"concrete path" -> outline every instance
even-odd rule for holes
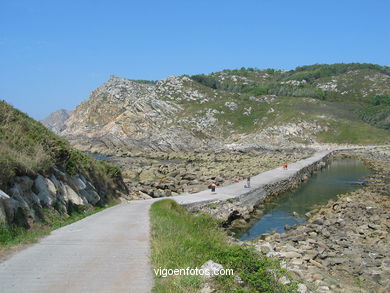
[[[150,292],[153,285],[153,275],[149,260],[150,253],[149,234],[149,216],[148,211],[152,203],[160,199],[143,200],[119,205],[88,217],[80,221],[54,231],[38,243],[18,253],[0,264],[0,292],[34,292],[38,293],[49,292],[95,292],[107,293],[132,292],[137,293]],[[330,151],[323,151],[315,154],[309,158],[289,165],[288,170],[284,170],[280,167],[260,174],[251,178],[251,190],[258,189],[265,184],[269,184],[293,176],[296,172],[328,155]],[[216,193],[212,193],[208,190],[194,194],[177,196],[171,198],[182,204],[191,204],[205,201],[225,199],[242,196],[250,190],[242,186],[246,183],[242,182],[219,188]]]

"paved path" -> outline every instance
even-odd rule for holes
[[[128,292],[137,293],[150,292],[153,285],[153,275],[149,262],[150,249],[149,242],[149,218],[148,211],[151,205],[156,199],[121,204],[105,210],[72,224],[54,231],[38,243],[18,253],[0,264],[0,292],[34,292],[38,293],[51,292],[87,292],[98,292],[105,293]],[[284,170],[280,167],[260,174],[251,178],[251,185],[252,189],[287,178],[295,174],[298,170],[319,160],[330,152],[325,151],[318,153],[307,159],[291,164],[288,170]],[[243,187],[244,182],[233,184],[217,189],[217,193],[213,194],[208,190],[194,194],[177,196],[173,198],[180,204],[189,204],[197,202],[237,197],[249,191]]]

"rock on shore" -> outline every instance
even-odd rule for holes
[[[312,215],[308,224],[292,227],[287,233],[267,235],[253,241],[255,248],[268,256],[279,258],[285,267],[297,279],[301,282],[305,282],[309,290],[313,292],[390,292],[390,224],[389,167],[390,160],[389,151],[360,151],[353,154],[361,157],[374,169],[375,174],[365,187],[354,192],[342,195],[336,200],[330,202]]]
[[[107,162],[120,166],[123,171],[123,176],[132,197],[135,199],[155,198],[160,197],[177,195],[183,193],[193,193],[207,189],[208,185],[214,182],[219,186],[230,184],[235,180],[244,180],[248,176],[252,176],[267,170],[280,166],[284,163],[290,163],[308,157],[312,154],[312,150],[306,149],[297,149],[290,152],[284,152],[273,150],[230,151],[208,152],[176,152],[167,153],[161,152],[123,153],[119,156],[110,157]]]

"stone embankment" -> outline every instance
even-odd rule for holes
[[[308,215],[308,224],[291,227],[285,234],[264,235],[252,241],[256,249],[271,257],[279,258],[285,267],[295,279],[306,284],[308,292],[390,292],[390,286],[390,225],[390,188],[389,179],[390,148],[351,151],[339,154],[339,156],[356,156],[365,161],[373,170],[374,174],[362,189],[349,193],[341,195],[336,200],[332,200],[326,205]]]
[[[278,258],[282,264],[300,284],[301,292],[390,292],[390,257],[388,253],[390,249],[390,177],[390,150],[387,146],[383,148],[354,150],[334,153],[333,156],[357,157],[366,162],[375,173],[359,190],[339,196],[337,200],[328,201],[328,204],[307,214],[308,224],[290,227],[287,232],[282,234],[274,233],[270,235],[264,235],[250,242],[239,242],[243,245],[252,245],[267,256]],[[253,187],[254,193],[261,196],[252,197],[250,192],[222,200],[189,204],[190,210],[206,212],[233,226],[246,226],[250,218],[262,215],[261,203],[264,199],[282,192],[295,186],[309,177],[311,173],[322,167],[331,154],[328,154],[282,179],[278,178],[275,182]]]
[[[14,182],[7,192],[0,190],[0,223],[14,224],[28,228],[35,222],[40,220],[44,217],[43,208],[50,208],[55,210],[60,213],[65,214],[80,206],[85,207],[107,203],[111,200],[127,194],[126,188],[120,180],[103,182],[92,178],[87,178],[81,174],[72,176],[59,170],[54,168],[51,175],[45,175],[38,174],[34,176],[18,176],[14,178]]]
[[[312,173],[326,166],[326,161],[331,157],[332,151],[319,152],[313,157],[298,162],[292,165],[280,175],[280,173],[271,180],[266,172],[256,176],[251,179],[251,188],[245,188],[244,185],[247,182],[236,183],[241,187],[240,191],[226,201],[225,199],[206,202],[200,202],[189,205],[189,210],[194,212],[201,211],[205,212],[222,221],[225,222],[225,226],[241,227],[246,226],[252,217],[258,217],[262,213],[261,209],[263,202],[271,198],[289,190],[297,187],[309,178]]]

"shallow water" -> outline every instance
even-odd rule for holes
[[[110,158],[110,156],[103,155],[101,154],[94,153],[90,153],[88,154],[95,158],[99,160],[106,160]]]
[[[284,225],[292,225],[305,223],[304,214],[311,210],[316,206],[325,204],[331,199],[335,198],[340,194],[353,191],[360,188],[366,177],[371,174],[369,169],[362,161],[354,159],[338,159],[333,161],[320,171],[313,175],[308,181],[304,183],[297,189],[284,193],[265,205],[264,214],[260,219],[256,220],[250,228],[236,232],[236,236],[242,240],[249,240],[266,233],[274,231],[281,233],[285,232]],[[300,217],[294,217],[292,212],[297,212]]]

